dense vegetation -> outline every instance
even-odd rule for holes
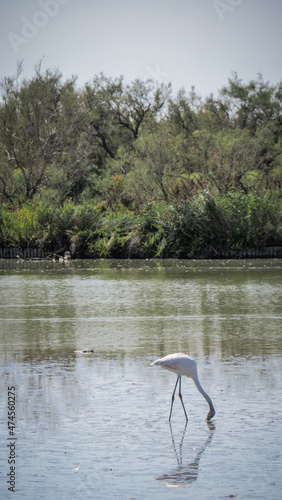
[[[188,94],[183,89],[173,96],[170,85],[138,80],[126,85],[122,77],[114,79],[99,75],[82,89],[76,89],[75,79],[64,81],[58,71],[48,70],[43,73],[39,64],[32,79],[22,81],[20,65],[16,76],[3,78],[1,82],[0,127],[0,246],[41,247],[47,252],[62,252],[69,249],[77,257],[171,257],[216,256],[224,249],[233,251],[282,244],[281,186],[282,182],[282,84],[271,85],[260,76],[245,85],[235,73],[217,95],[201,99],[193,88]]]

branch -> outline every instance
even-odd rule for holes
[[[2,178],[4,177],[0,176],[0,179],[3,184],[3,189],[2,187],[1,192],[11,203],[13,199],[13,197],[8,192],[7,194],[6,185],[6,181]]]

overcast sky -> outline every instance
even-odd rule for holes
[[[282,0],[0,0],[0,34],[1,40],[0,77],[14,74],[18,60],[23,60],[24,77],[29,78],[34,74],[34,66],[43,58],[43,69],[58,68],[66,79],[75,74],[78,78],[78,86],[81,87],[92,79],[94,75],[103,72],[106,76],[115,77],[122,75],[128,83],[136,78],[145,79],[149,77],[159,81],[171,82],[175,91],[183,87],[188,91],[194,86],[197,93],[203,96],[215,93],[227,82],[234,70],[244,82],[255,79],[259,71],[273,85],[282,80]]]

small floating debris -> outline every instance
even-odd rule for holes
[[[85,349],[75,351],[75,352],[82,353],[93,353],[94,351],[94,349],[92,348],[83,348]]]

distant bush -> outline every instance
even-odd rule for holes
[[[30,203],[26,203],[26,204],[18,208],[11,209],[7,208],[2,210],[1,221],[1,240],[5,246],[22,246],[27,247],[36,246],[37,242],[43,237],[44,229],[41,222],[42,220],[42,211],[44,211],[43,207],[39,205]]]
[[[281,201],[272,197],[266,193],[252,193],[246,194],[238,192],[232,192],[219,196],[212,196],[208,194],[203,195],[194,200],[178,205],[175,215],[175,241],[174,245],[178,256],[189,257],[195,256],[201,253],[214,256],[223,250],[238,251],[247,248],[257,248],[269,245],[281,244]]]
[[[0,246],[29,247],[39,247],[46,253],[62,253],[69,249],[73,256],[79,258],[172,258],[215,257],[225,250],[235,253],[247,248],[257,248],[282,244],[282,229],[281,200],[272,196],[266,192],[246,194],[232,191],[222,195],[203,192],[198,197],[192,197],[180,203],[151,202],[138,209],[130,209],[120,204],[111,208],[104,203],[94,204],[87,202],[77,205],[71,199],[58,207],[39,202],[34,204],[28,202],[19,207],[2,206],[0,213]]]

